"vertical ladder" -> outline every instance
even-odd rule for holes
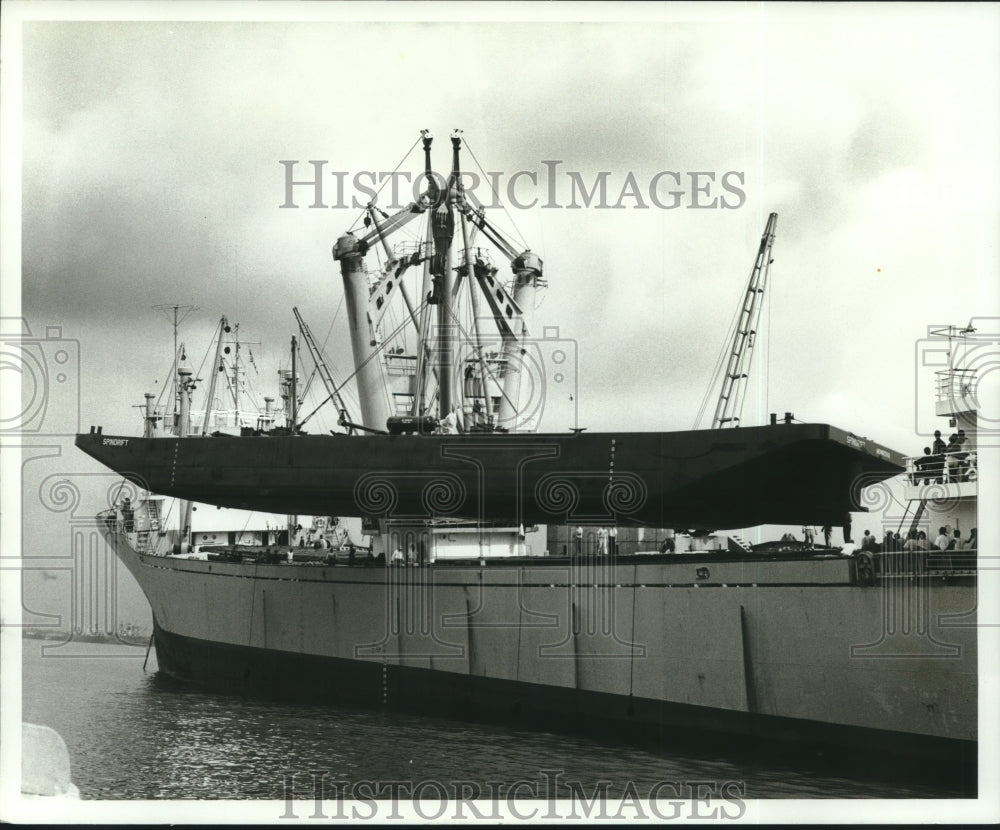
[[[151,552],[155,547],[155,543],[160,527],[160,510],[158,501],[145,501],[145,508],[148,520],[148,529],[141,531],[137,534],[137,550],[140,552]]]

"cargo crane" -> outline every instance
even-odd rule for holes
[[[460,166],[461,130],[452,133],[452,170],[447,180],[439,182],[431,167],[432,134],[425,130],[421,132],[425,165],[426,189],[413,203],[391,217],[371,204],[366,208],[363,235],[348,233],[337,240],[333,256],[341,265],[361,409],[361,422],[366,430],[384,430],[391,412],[390,397],[409,397],[406,407],[411,416],[424,416],[436,397],[438,418],[443,418],[471,401],[479,429],[516,430],[521,374],[519,370],[537,288],[543,286],[541,258],[529,250],[521,251],[506,239],[465,196]],[[405,318],[412,324],[416,337],[412,388],[408,392],[390,391],[378,353],[385,347],[378,333],[392,298],[399,294],[405,304]],[[458,300],[463,281],[468,282],[472,317],[473,358],[459,356]],[[483,297],[498,331],[503,355],[492,370],[484,352],[479,310]],[[496,277],[498,272],[484,249],[472,247],[477,229],[509,260],[515,277],[511,291]],[[388,238],[422,213],[429,219],[422,240],[414,246],[391,249]],[[382,246],[388,259],[371,286],[364,257],[371,246]],[[402,278],[407,270],[416,265],[424,266],[420,303],[414,303]],[[456,383],[460,368],[473,375],[472,382]],[[433,397],[426,386],[431,373],[438,384]],[[491,394],[498,387],[499,397]]]
[[[772,260],[771,253],[774,240],[777,213],[770,213],[753,268],[751,272],[739,317],[730,348],[726,367],[712,423],[712,428],[738,427],[745,397],[747,382],[752,361],[769,269]]]
[[[297,307],[293,307],[293,312],[298,324],[300,332],[307,347],[314,364],[327,392],[328,396],[323,402],[333,400],[338,409],[340,423],[347,426],[349,434],[354,434],[354,427],[349,425],[350,419],[348,408],[344,401],[310,329],[302,317]]]

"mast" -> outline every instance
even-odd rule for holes
[[[239,385],[240,367],[240,343],[238,331],[238,323],[236,327],[235,351],[233,363],[233,387],[234,409],[237,414],[237,418],[239,418],[240,406],[240,389]]]
[[[174,423],[176,424],[178,415],[179,387],[177,386],[178,354],[178,326],[193,312],[199,309],[198,306],[174,304],[153,305],[152,308],[168,316],[168,319],[172,319],[173,335],[173,350],[174,362],[171,368],[171,375],[175,383],[173,406]]]
[[[190,417],[191,395],[195,385],[191,370],[185,367],[177,367],[177,383],[179,402],[179,417],[176,427],[176,434],[179,439],[188,437],[190,430]],[[180,516],[181,544],[186,545],[190,542],[192,502],[183,498],[180,502]]]
[[[432,202],[431,224],[433,229],[434,251],[432,270],[435,288],[432,300],[438,305],[437,324],[438,341],[437,348],[438,357],[439,417],[445,417],[450,413],[454,402],[454,369],[456,333],[455,312],[453,305],[455,283],[451,248],[454,235],[454,215],[452,207],[452,187],[455,169],[458,164],[458,140],[453,136],[453,172],[443,193],[439,193],[436,205]],[[429,143],[426,147],[426,168],[430,168]]]
[[[215,357],[206,402],[202,430],[203,437],[208,435],[210,419],[212,411],[217,379],[219,372],[224,370],[221,364],[223,337],[224,332],[228,330],[228,325],[226,317],[222,316],[220,320],[219,329],[217,340]]]
[[[364,217],[366,231],[340,236],[334,250],[344,281],[363,427],[381,432],[393,406],[390,395],[410,398],[409,409],[413,416],[435,414],[442,419],[454,413],[461,423],[465,416],[463,398],[483,399],[486,406],[476,420],[480,427],[496,428],[495,399],[500,386],[506,386],[505,420],[514,425],[522,376],[518,371],[530,326],[530,315],[523,314],[521,304],[533,312],[536,289],[543,286],[540,257],[510,243],[467,202],[461,179],[462,130],[452,132],[452,170],[446,182],[431,167],[432,134],[422,129],[425,187],[419,198],[394,216],[388,216],[369,203]],[[390,351],[388,358],[375,360],[386,343],[379,343],[379,332],[387,315],[396,313],[388,304],[397,293],[405,306],[404,319],[391,335],[395,339],[407,321],[414,325],[417,345],[408,365],[396,358],[402,350]],[[497,269],[472,244],[477,229],[510,261],[515,277],[513,291],[496,277]],[[411,254],[407,244],[393,251],[388,237],[417,215],[428,213],[423,239],[417,242]],[[463,288],[462,278],[467,278],[472,316],[470,338],[477,353],[466,358],[458,343],[463,333],[458,300]],[[502,338],[504,354],[496,371],[484,350],[483,320],[491,316]],[[368,291],[369,277],[364,258],[372,246],[381,246],[388,260]],[[423,264],[422,294],[419,305],[413,302],[403,276],[408,268]],[[461,233],[461,263],[453,263],[456,232]],[[432,373],[436,379],[436,403],[430,383]]]
[[[291,339],[291,386],[290,397],[291,419],[291,435],[295,436],[298,432],[298,426],[297,422],[298,410],[297,368],[296,364],[297,342],[294,334]],[[298,523],[298,515],[288,514],[288,541],[291,548]]]
[[[422,415],[424,411],[423,399],[425,394],[427,370],[427,355],[431,321],[430,313],[434,295],[434,282],[432,270],[433,230],[432,225],[429,221],[425,229],[422,292],[423,300],[417,334],[418,344],[412,415]],[[425,177],[427,181],[427,194],[429,202],[432,206],[436,203],[438,191],[431,168],[430,151],[433,137],[429,130],[421,130],[422,141],[425,158]]]
[[[777,218],[777,213],[770,213],[749,280],[738,323],[734,335],[716,409],[713,417],[712,428],[738,426],[742,409],[762,305],[761,301],[766,287]]]
[[[297,418],[298,412],[297,377],[296,357],[297,355],[297,339],[292,335],[291,344],[291,383],[292,387],[291,402],[291,423],[292,435],[297,434],[298,430]]]
[[[482,390],[484,411],[483,412],[487,426],[492,427],[494,419],[488,392],[488,372],[483,352],[480,328],[480,305],[478,292],[471,287],[474,277],[474,269],[466,211],[460,211],[460,222],[463,242],[464,264],[464,274],[470,285],[469,293],[472,305],[475,348],[478,358],[480,377],[480,386]],[[455,130],[451,138],[454,150],[453,174],[458,198],[460,202],[464,201],[459,163],[459,152],[461,144],[460,130]]]

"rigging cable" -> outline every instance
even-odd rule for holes
[[[396,329],[385,338],[380,346],[372,351],[370,355],[357,366],[354,372],[352,372],[336,390],[338,394],[343,387],[355,377],[367,363],[379,355],[379,352],[383,350],[391,339],[397,334]],[[329,395],[303,419],[299,422],[298,426],[303,426],[323,406],[332,399],[333,395]],[[401,326],[405,325],[405,321],[399,325]]]
[[[194,380],[200,380],[202,371],[210,353],[212,352],[212,347],[214,343],[214,336],[213,339],[210,341],[197,371],[194,375]],[[221,320],[216,327],[219,333],[220,338],[222,334],[222,325]],[[210,408],[211,402],[206,402],[206,408]],[[217,372],[217,366],[212,369]]]
[[[371,199],[373,204],[377,197],[388,181],[393,180],[395,174],[413,151],[422,140],[423,136],[419,136],[397,165],[390,175],[382,183],[375,192],[375,198]],[[362,221],[367,212],[367,206],[355,220],[350,227],[347,232],[352,233],[355,229],[360,221]]]
[[[340,299],[325,337],[320,347],[320,355],[326,361],[326,347],[331,336],[340,313],[344,305],[346,295],[341,293]],[[355,390],[345,390],[341,395],[345,397],[350,395],[349,402],[355,411],[360,410],[360,399]],[[340,383],[337,376],[336,368],[327,360],[327,365],[331,375],[336,383]]]
[[[489,183],[490,188],[496,200],[510,220],[516,232],[522,246],[526,249],[530,247],[521,233],[512,215],[500,198],[489,177],[479,162],[467,140],[465,140],[464,144],[470,155],[484,177]]]
[[[461,321],[456,316],[453,310],[450,314],[459,330],[459,334],[471,342],[473,339],[471,332],[463,326]],[[500,384],[498,379],[494,373],[487,367],[487,372],[489,376],[497,385],[500,390],[502,397],[509,402],[516,411],[517,403],[510,398],[503,390],[502,384]]]
[[[741,311],[746,297],[742,295],[730,322],[719,354],[695,420],[693,428],[697,429],[703,418],[712,397],[713,391],[719,383],[726,361],[734,332],[738,323]]]

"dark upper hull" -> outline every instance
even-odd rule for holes
[[[824,424],[784,424],[761,427],[662,433],[636,433],[295,436],[144,438],[109,436],[96,432],[77,436],[77,447],[150,492],[228,507],[282,513],[409,518],[447,518],[534,523],[608,524],[720,529],[775,523],[840,524],[848,510],[858,510],[858,488],[893,476],[905,469],[902,455]]]

